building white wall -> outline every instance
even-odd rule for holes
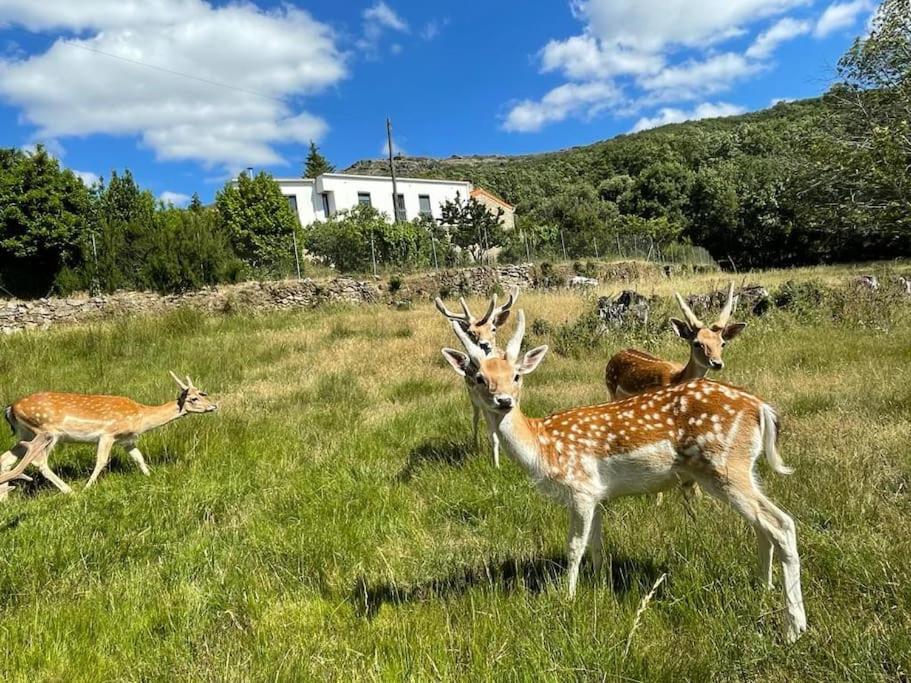
[[[385,214],[391,222],[393,215],[392,182],[390,177],[365,176],[341,174],[324,174],[315,179],[276,179],[283,195],[296,197],[301,224],[305,226],[317,220],[323,220],[327,218],[323,205],[323,193],[327,194],[330,214],[340,210],[354,208],[358,203],[358,193],[369,193],[372,206]],[[441,215],[440,204],[455,199],[457,192],[464,201],[469,197],[472,187],[471,183],[464,181],[432,180],[405,178],[397,180],[397,192],[404,197],[406,219],[410,221],[419,216],[419,195],[429,196],[432,216],[438,219]]]

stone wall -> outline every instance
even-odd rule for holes
[[[162,295],[150,292],[121,292],[100,296],[76,296],[65,298],[46,298],[30,301],[0,299],[0,332],[7,334],[26,329],[46,328],[52,325],[94,321],[121,315],[154,313],[189,306],[212,312],[306,309],[329,303],[358,304],[384,303],[398,305],[439,296],[486,295],[495,290],[507,291],[514,286],[523,289],[565,287],[576,273],[570,266],[545,267],[527,264],[454,269],[370,282],[344,277],[320,280],[311,279],[245,283],[215,287],[179,295]],[[632,263],[597,264],[594,275],[604,281],[626,282],[646,276],[665,275],[660,265]]]

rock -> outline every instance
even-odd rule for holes
[[[600,297],[597,304],[597,314],[608,328],[619,328],[628,326],[632,323],[643,325],[648,321],[650,306],[648,298],[632,290],[625,290],[614,300],[609,297]]]
[[[857,286],[863,287],[874,291],[879,288],[879,283],[877,277],[874,275],[862,275],[857,277],[854,281]]]
[[[578,275],[571,277],[568,283],[569,287],[594,287],[599,285],[599,281],[594,278]]]

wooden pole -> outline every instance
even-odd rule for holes
[[[386,123],[387,131],[387,139],[389,163],[393,189],[392,195],[393,205],[393,223],[399,222],[399,213],[397,197],[398,197],[397,188],[397,182],[394,161],[392,137],[392,127],[391,120],[387,117]]]

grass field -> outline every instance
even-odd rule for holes
[[[784,417],[781,453],[796,474],[782,478],[759,466],[767,492],[797,520],[809,630],[794,646],[783,645],[779,630],[781,595],[757,588],[754,535],[735,514],[703,496],[688,517],[679,494],[615,501],[605,512],[605,543],[610,560],[600,578],[584,571],[576,600],[568,602],[562,581],[566,512],[538,494],[513,462],[494,470],[488,450],[470,445],[470,412],[462,383],[440,357],[439,347],[456,343],[430,303],[404,312],[379,307],[254,316],[208,317],[192,311],[0,338],[0,401],[45,389],[125,394],[152,404],[175,398],[169,368],[187,374],[223,403],[218,414],[188,417],[140,440],[153,474],[145,479],[122,451],[93,489],[80,491],[95,461],[93,447],[66,445],[57,448],[51,464],[78,492],[66,498],[39,477],[0,507],[0,680],[484,680],[907,680],[911,664],[911,322],[899,313],[882,324],[853,324],[775,311],[757,320],[727,349],[724,379],[749,388],[779,407]],[[611,351],[634,342],[666,356],[684,359],[686,347],[669,332],[652,340],[613,336],[575,358],[550,354],[525,385],[524,410],[535,417],[568,405],[604,401],[602,370]],[[591,302],[577,293],[523,294],[520,303],[530,317],[557,323],[580,314]],[[706,276],[686,282],[637,283],[641,291],[702,290],[721,280]],[[627,655],[624,651],[639,603],[662,575],[667,576],[641,616]],[[819,269],[795,274],[836,281],[848,271]],[[775,286],[795,273],[771,273],[751,277]]]

